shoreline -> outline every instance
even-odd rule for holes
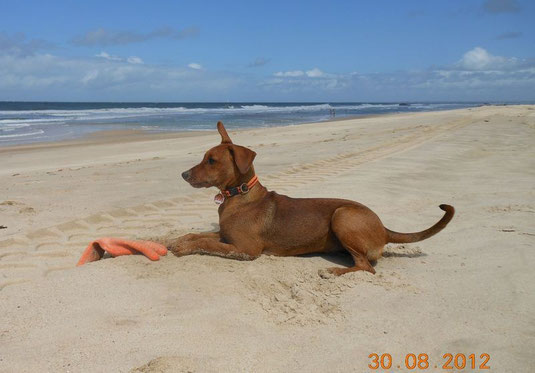
[[[0,146],[0,153],[19,152],[48,149],[65,148],[88,145],[92,145],[122,143],[128,143],[144,141],[159,140],[182,138],[201,136],[208,133],[209,131],[164,131],[156,133],[152,133],[147,130],[141,130],[130,129],[126,130],[109,130],[97,131],[83,135],[75,139],[64,139],[53,141],[47,141],[25,144],[20,144]]]

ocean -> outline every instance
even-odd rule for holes
[[[134,129],[139,129],[152,132],[173,131],[193,131],[214,130],[216,122],[222,120],[228,129],[279,126],[326,121],[333,118],[339,118],[378,114],[443,110],[480,106],[483,103],[316,103],[147,103],[46,102],[0,102],[0,146],[75,139],[96,131]]]

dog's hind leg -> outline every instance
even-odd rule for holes
[[[376,272],[372,265],[369,263],[368,259],[358,252],[348,249],[352,256],[354,261],[354,266],[345,268],[337,267],[333,267],[327,268],[327,272],[328,272],[336,276],[342,275],[346,273],[362,270],[375,274]]]
[[[356,206],[345,206],[337,209],[334,213],[331,219],[331,228],[341,244],[352,256],[354,261],[354,266],[346,268],[335,267],[327,269],[327,271],[337,276],[350,272],[362,270],[375,274],[375,270],[368,260],[375,260],[381,256],[382,247],[384,247],[386,234],[385,229],[378,217],[370,210],[364,207]]]

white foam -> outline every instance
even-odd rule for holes
[[[167,115],[202,114],[222,114],[245,113],[287,112],[328,110],[333,107],[328,104],[318,104],[320,105],[279,106],[257,105],[243,105],[239,107],[234,106],[215,108],[187,108],[183,107],[169,108],[153,108],[149,107],[133,108],[96,109],[78,110],[35,110],[15,111],[11,110],[3,111],[0,110],[0,116],[23,116],[27,118],[7,119],[0,119],[0,127],[23,127],[36,124],[59,123],[69,121],[92,121],[113,120],[117,119]]]
[[[176,107],[170,108],[147,107],[131,108],[111,108],[76,110],[26,110],[16,111],[12,110],[0,111],[0,125],[0,129],[20,128],[34,125],[57,124],[69,122],[92,122],[116,120],[141,117],[160,116],[173,116],[190,115],[211,114],[228,115],[244,113],[251,114],[273,113],[320,112],[332,109],[358,112],[373,109],[380,111],[398,110],[401,108],[398,103],[384,104],[362,103],[364,104],[338,104],[334,105],[326,104],[281,105],[257,104],[234,106],[230,105],[223,107],[209,108],[211,107],[197,108]],[[454,104],[422,104],[414,103],[406,107],[421,110],[430,110],[442,107],[446,108]]]
[[[59,119],[51,118],[27,119],[0,119],[0,127],[6,126],[7,127],[25,127],[33,124],[37,124],[51,122],[63,122],[70,118],[63,118],[57,118]]]
[[[167,108],[154,108],[150,107],[130,108],[117,108],[97,109],[75,110],[24,110],[18,111],[10,110],[0,111],[0,115],[5,116],[34,116],[45,117],[42,119],[26,119],[26,121],[36,121],[51,122],[55,119],[50,117],[57,117],[65,120],[115,119],[115,118],[172,114],[228,113],[251,112],[284,112],[307,111],[314,111],[327,110],[332,108],[349,109],[357,110],[366,108],[375,107],[397,106],[397,104],[388,105],[376,104],[365,104],[341,106],[332,106],[328,104],[295,105],[281,106],[274,106],[256,104],[252,105],[242,105],[239,107],[230,106],[217,108],[187,108],[183,107]],[[17,121],[21,119],[6,119],[0,120],[0,124],[5,123],[10,120]]]
[[[14,138],[19,137],[34,136],[44,134],[44,132],[43,130],[40,130],[32,132],[18,134],[6,135],[0,135],[0,141],[5,138]]]

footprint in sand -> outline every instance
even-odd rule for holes
[[[0,203],[0,206],[7,206],[22,205],[22,203],[15,201],[9,200],[7,200]]]
[[[20,207],[19,212],[21,214],[31,213],[35,213],[36,212],[34,208],[30,206],[25,205],[24,203],[12,200],[7,200],[1,203],[0,202],[0,206],[4,206],[8,207],[13,206]]]
[[[20,214],[32,214],[36,212],[34,208],[28,206],[28,207],[21,208],[19,211]]]

